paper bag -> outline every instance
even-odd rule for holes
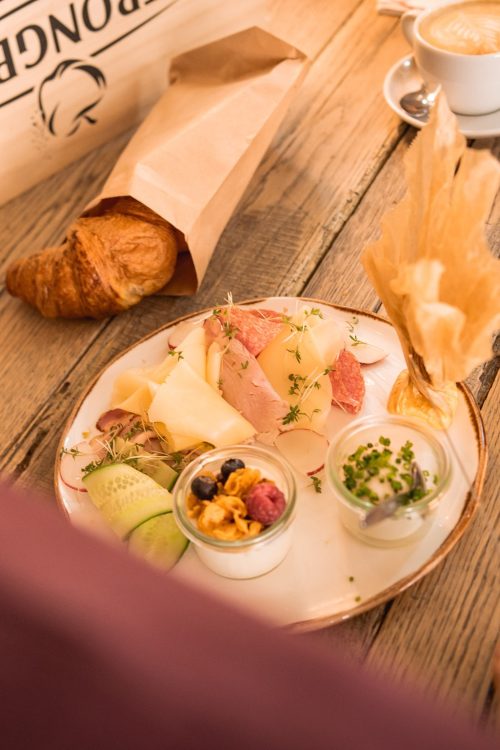
[[[273,137],[306,70],[306,58],[300,51],[274,36],[258,28],[251,28],[185,54],[173,60],[170,72],[171,85],[148,116],[121,155],[99,195],[88,208],[94,210],[102,199],[128,195],[146,205],[173,225],[184,236],[185,248],[180,254],[174,277],[164,290],[168,294],[192,294],[201,282],[218,239]]]

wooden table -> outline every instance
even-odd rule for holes
[[[381,215],[403,194],[402,159],[416,132],[391,113],[380,90],[386,70],[408,51],[395,19],[376,15],[373,0],[281,0],[273,3],[272,29],[302,48],[314,60],[309,75],[220,241],[200,291],[190,298],[153,297],[118,317],[99,322],[46,320],[5,292],[2,272],[0,347],[2,395],[0,418],[2,441],[0,471],[15,475],[17,482],[52,493],[52,472],[56,447],[65,418],[86,383],[121,350],[155,328],[183,314],[222,302],[230,289],[236,301],[265,295],[305,295],[378,312],[379,302],[359,263],[360,251],[377,234]],[[329,647],[334,643],[363,662],[376,663],[395,679],[413,678],[430,693],[453,702],[478,720],[493,723],[497,714],[491,677],[491,659],[499,627],[498,562],[495,558],[494,530],[498,517],[498,476],[495,472],[499,438],[498,403],[500,380],[494,360],[473,375],[469,383],[482,411],[490,446],[490,464],[480,509],[466,535],[437,569],[396,599],[350,621],[309,636]],[[98,191],[130,133],[75,163],[0,209],[0,261],[3,269],[14,258],[60,242],[68,223]],[[487,226],[491,245],[500,249],[499,200]],[[475,142],[474,147],[500,150],[498,140]]]

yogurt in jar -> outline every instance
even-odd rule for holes
[[[450,463],[447,453],[433,430],[419,421],[393,416],[382,416],[356,420],[340,433],[330,447],[327,459],[328,477],[336,498],[339,516],[344,526],[354,535],[367,543],[377,546],[398,546],[414,540],[426,533],[432,523],[434,513],[450,479]],[[362,523],[367,513],[381,502],[394,494],[407,496],[405,502],[394,515],[371,526],[364,527]],[[426,476],[426,490],[411,491],[410,465],[414,460]]]
[[[184,470],[178,479],[174,491],[174,512],[181,531],[190,539],[201,561],[214,572],[224,577],[241,579],[257,577],[271,571],[284,559],[292,544],[292,528],[295,515],[296,489],[292,470],[288,463],[271,450],[258,446],[241,445],[222,449],[213,450],[201,455]],[[276,487],[284,499],[284,505],[280,510],[280,516],[274,521],[264,516],[257,532],[252,528],[251,534],[242,534],[237,538],[230,538],[231,534],[217,530],[215,523],[215,536],[207,521],[199,523],[202,511],[193,507],[193,480],[203,475],[217,477],[223,465],[228,459],[240,460],[251,470],[257,470],[261,478]],[[217,517],[217,508],[211,508],[211,499],[201,501],[210,516]],[[214,493],[213,500],[218,501]]]

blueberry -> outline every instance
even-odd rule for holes
[[[191,484],[191,490],[198,499],[205,500],[211,500],[217,492],[217,484],[215,480],[208,476],[200,475],[193,480]]]
[[[235,470],[246,468],[244,463],[241,459],[230,458],[223,463],[220,469],[220,473],[222,477],[222,481],[225,483],[232,472],[237,471]]]

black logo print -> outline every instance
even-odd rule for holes
[[[91,114],[102,98],[106,87],[106,78],[100,69],[81,60],[72,59],[60,62],[53,72],[41,82],[38,93],[38,103],[43,124],[52,135],[67,137],[73,135],[84,121],[92,125],[97,122],[96,117]]]

